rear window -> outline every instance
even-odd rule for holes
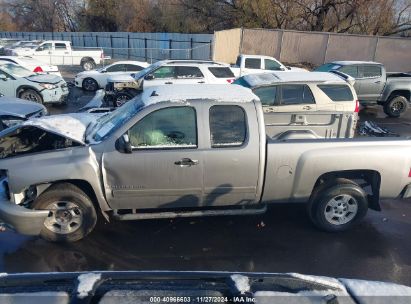
[[[177,66],[176,69],[176,77],[180,79],[200,78],[202,78],[204,77],[199,68],[198,67],[186,66]]]
[[[245,68],[256,69],[260,69],[261,67],[261,59],[257,58],[249,58],[245,59]]]
[[[209,70],[216,78],[235,78],[234,74],[233,73],[229,67],[210,67]]]
[[[318,85],[318,89],[319,87],[331,100],[336,102],[341,101],[352,101],[353,97],[352,93],[350,89],[347,85]]]
[[[295,85],[282,85],[281,88],[281,105],[288,105],[309,104],[315,104],[315,102],[314,98],[310,89],[307,85],[302,85],[299,84]]]
[[[367,66],[363,66],[363,77],[380,77],[382,74],[381,70],[381,66],[377,65],[371,65]]]

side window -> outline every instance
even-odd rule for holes
[[[281,65],[277,62],[273,60],[267,59],[264,60],[265,66],[265,70],[271,70],[278,71],[282,70],[282,69]]]
[[[382,75],[381,66],[377,65],[366,65],[364,66],[363,67],[363,77],[366,78],[375,77],[379,77]]]
[[[55,43],[55,49],[58,50],[66,50],[67,48],[65,43]]]
[[[281,100],[280,104],[283,105],[287,105],[308,104],[315,104],[315,101],[311,91],[307,85],[303,85],[297,84],[299,85],[282,85],[281,88]]]
[[[258,96],[263,106],[273,106],[275,103],[277,92],[277,87],[275,86],[271,86],[273,87],[261,87],[254,90],[253,89],[254,94]]]
[[[183,106],[181,107],[173,107],[161,109],[147,115],[129,130],[130,143],[134,148],[142,149],[177,148],[197,148],[197,137],[196,114],[195,109],[191,107]]]
[[[217,78],[235,78],[235,76],[232,71],[229,67],[211,67],[207,69]]]
[[[339,71],[348,75],[352,77],[357,78],[359,76],[358,71],[358,66],[343,66],[339,69],[338,69]]]
[[[159,68],[152,73],[155,78],[157,79],[170,78],[174,78],[174,72],[175,68],[172,66],[164,66]]]
[[[347,85],[318,85],[318,89],[319,87],[331,100],[336,102],[341,101],[353,101],[353,97],[352,93],[350,89]]]
[[[50,43],[46,43],[42,45],[37,48],[36,51],[38,51],[51,50],[52,48],[52,44]]]
[[[127,71],[136,72],[140,71],[144,68],[138,65],[128,64],[125,65],[125,70]]]
[[[123,64],[116,64],[111,66],[110,66],[106,68],[106,71],[109,72],[121,72],[125,71],[125,65]]]
[[[257,58],[246,58],[245,61],[245,68],[256,69],[261,69],[261,59]]]
[[[220,148],[241,146],[246,141],[247,127],[246,116],[244,111],[241,107],[232,105],[218,105],[211,107],[209,112],[210,134],[211,146],[214,148]]]
[[[187,79],[200,78],[204,78],[204,76],[198,67],[182,66],[178,66],[174,69],[176,69],[176,78],[181,79]]]

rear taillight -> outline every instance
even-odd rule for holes
[[[38,66],[32,71],[35,72],[43,72],[43,69],[39,66]]]
[[[227,79],[227,82],[231,84],[232,83],[234,82],[234,79]]]
[[[353,112],[358,113],[359,113],[360,109],[360,105],[358,100],[356,100],[355,111]]]
[[[408,177],[411,177],[411,167],[409,173]]]

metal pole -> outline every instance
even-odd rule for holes
[[[86,45],[85,35],[83,32],[83,47],[87,46]]]
[[[193,38],[190,38],[190,59],[193,59]]]
[[[169,39],[169,59],[173,59],[171,58],[172,56],[172,50],[171,52],[172,46],[172,39]]]
[[[127,59],[130,59],[130,34],[128,34],[127,39]]]
[[[147,38],[144,38],[145,53],[145,61],[148,62],[148,58],[147,45]]]
[[[379,38],[377,35],[377,38],[374,51],[373,57],[373,61],[377,60],[376,59],[376,56],[378,48],[379,42]]]
[[[98,42],[98,34],[96,34],[96,46],[99,47]]]
[[[113,38],[111,34],[110,35],[110,44],[112,56],[110,57],[114,58],[114,54],[113,43]]]

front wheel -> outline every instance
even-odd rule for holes
[[[41,234],[42,238],[49,241],[62,242],[72,242],[77,241],[83,238],[93,230],[97,221],[97,215],[91,199],[79,188],[69,183],[65,183],[52,186],[37,198],[33,204],[33,209],[47,210],[51,211],[46,219]]]
[[[353,181],[344,179],[336,179],[336,180],[320,185],[314,192],[308,207],[309,214],[312,221],[317,227],[328,232],[335,232],[344,231],[350,228],[364,218],[368,209],[368,204],[367,195],[361,187]]]
[[[130,93],[120,92],[114,96],[114,107],[119,107],[123,105],[127,102],[133,98],[133,97]]]
[[[82,88],[87,91],[96,91],[99,87],[99,86],[96,80],[88,77],[89,78],[85,78],[82,83]]]
[[[42,104],[43,103],[43,99],[41,95],[39,93],[32,89],[27,89],[25,90],[19,94],[19,98],[31,101]]]
[[[400,117],[403,113],[405,113],[408,107],[408,100],[403,96],[395,96],[388,100],[384,106],[384,113],[391,117],[396,118]]]

